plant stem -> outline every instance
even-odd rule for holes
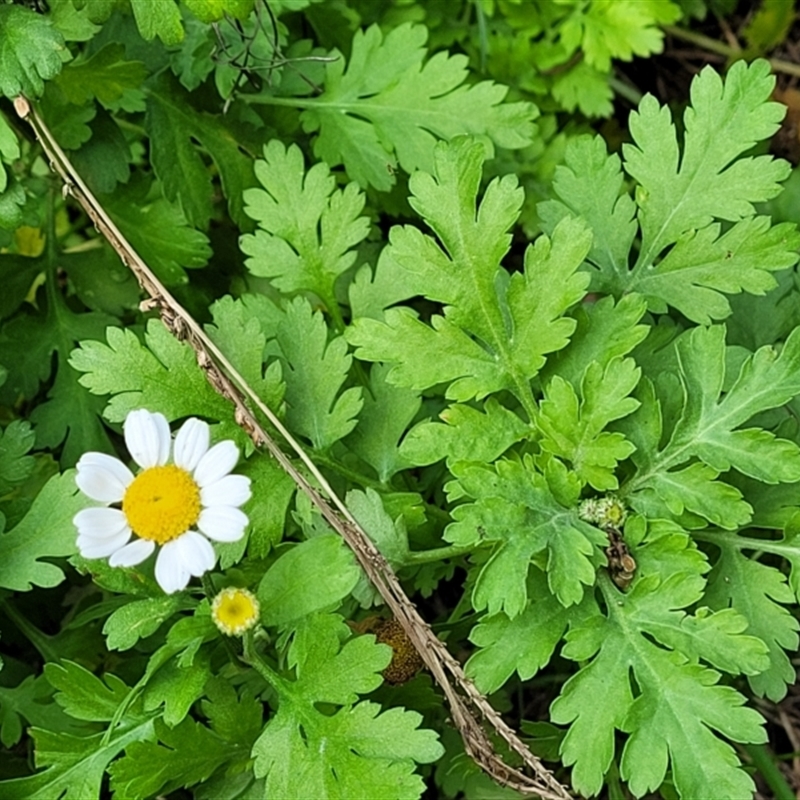
[[[674,37],[694,44],[707,51],[715,53],[729,59],[733,59],[744,56],[748,53],[747,57],[752,58],[753,53],[729,45],[701,34],[674,26],[664,26],[663,30]],[[773,71],[800,77],[800,65],[780,59],[770,58],[768,60]]]
[[[667,25],[662,28],[666,33],[674,37],[693,44],[703,49],[723,56],[727,58],[732,58],[742,53],[741,49],[732,47],[717,40],[696,32],[688,30],[675,26]]]
[[[0,607],[13,624],[22,632],[40,654],[45,662],[58,662],[60,659],[59,651],[50,645],[50,637],[43,633],[37,628],[7,600],[0,601]]]
[[[365,476],[361,473],[346,467],[336,460],[320,452],[315,452],[313,456],[314,461],[319,465],[325,467],[334,471],[341,476],[363,487],[368,487],[380,492],[385,491],[387,487],[379,481]]]
[[[642,93],[635,87],[625,81],[618,78],[612,73],[609,78],[609,84],[616,94],[630,102],[633,105],[637,107],[643,96]]]
[[[204,573],[201,577],[201,583],[205,594],[210,603],[212,602],[217,593],[213,583],[208,573]]]
[[[415,565],[439,561],[446,558],[453,558],[470,553],[475,549],[476,545],[474,544],[468,546],[460,545],[450,545],[422,551],[409,552],[404,559],[404,565]]]
[[[796,796],[776,764],[774,755],[765,744],[744,744],[743,748],[750,757],[755,767],[762,776],[772,791],[775,800],[796,800]]]
[[[254,669],[279,696],[284,696],[291,693],[288,685],[264,660],[256,650],[252,630],[247,630],[243,637],[243,646],[244,650],[242,660]]]

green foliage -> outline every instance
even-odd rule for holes
[[[28,591],[34,586],[50,587],[59,585],[64,580],[64,572],[60,567],[40,559],[70,555],[76,551],[72,518],[77,511],[85,505],[85,498],[78,495],[74,480],[74,472],[68,471],[61,475],[53,476],[42,489],[25,517],[12,529],[0,535],[0,586],[17,591]]]
[[[147,108],[145,123],[151,140],[153,168],[163,185],[165,195],[169,200],[178,202],[190,224],[202,228],[207,228],[212,212],[212,180],[201,155],[191,141],[197,140],[213,160],[220,174],[222,190],[227,198],[231,215],[235,222],[245,227],[242,194],[253,183],[251,163],[241,151],[236,137],[219,118],[194,110],[181,90],[172,81],[162,78],[148,91]]]
[[[680,379],[685,391],[684,407],[674,416],[670,438],[663,448],[657,446],[662,434],[661,413],[658,399],[650,396],[645,414],[651,414],[653,430],[641,438],[634,459],[639,471],[629,484],[632,504],[651,513],[679,516],[685,510],[702,516],[720,527],[731,529],[749,522],[751,509],[736,489],[713,479],[732,468],[766,483],[793,482],[800,479],[800,449],[798,445],[759,428],[736,429],[759,412],[782,405],[799,392],[798,365],[800,338],[795,331],[786,342],[778,356],[771,347],[761,348],[744,362],[735,381],[720,401],[721,390],[725,379],[725,329],[721,326],[688,330],[674,342]],[[682,469],[674,469],[694,457],[699,460]],[[632,431],[637,424],[634,417],[630,422]]]
[[[145,338],[148,347],[143,346],[133,331],[110,327],[106,333],[108,344],[91,340],[84,341],[79,348],[73,351],[70,362],[77,371],[84,373],[80,379],[81,384],[97,395],[113,394],[104,414],[111,422],[122,422],[130,410],[142,407],[159,408],[166,417],[171,420],[194,414],[215,419],[230,417],[225,404],[213,391],[197,368],[191,349],[175,340],[159,321],[151,320]]]
[[[53,78],[61,70],[63,57],[68,57],[63,38],[47,19],[43,18],[30,9],[4,4],[0,9],[0,28],[3,32],[0,48],[0,94],[12,99],[22,93],[33,97],[41,96],[44,87],[44,81]]]
[[[264,146],[264,161],[256,161],[256,177],[265,189],[250,189],[245,192],[246,213],[260,224],[256,234],[243,237],[241,244],[243,251],[250,256],[246,263],[253,275],[269,278],[282,293],[310,292],[318,296],[332,313],[339,313],[334,289],[337,279],[354,264],[356,253],[351,250],[367,236],[369,220],[361,215],[365,198],[354,183],[348,184],[344,191],[334,191],[336,181],[324,163],[318,163],[305,174],[302,152],[296,145],[286,148],[276,139]]]
[[[305,131],[320,132],[314,143],[315,154],[331,166],[343,163],[349,174],[360,185],[387,191],[394,183],[394,172],[397,166],[410,173],[417,169],[432,170],[432,145],[437,138],[448,140],[461,133],[482,135],[500,147],[519,148],[530,143],[534,131],[531,122],[535,115],[535,107],[528,103],[502,103],[508,89],[488,81],[469,86],[462,85],[467,77],[466,57],[439,53],[425,63],[427,31],[424,26],[399,25],[384,37],[377,25],[355,33],[347,66],[339,53],[326,67],[325,90],[320,97],[312,101],[302,117]]]
[[[16,402],[21,398],[33,398],[40,389],[40,382],[51,380],[46,401],[39,404],[30,417],[35,424],[39,446],[58,447],[63,441],[62,464],[72,466],[85,450],[107,450],[109,446],[105,432],[98,418],[100,409],[77,384],[77,377],[67,363],[70,350],[78,340],[100,334],[105,326],[113,322],[114,318],[98,312],[76,313],[52,285],[57,279],[58,254],[50,250],[32,265],[23,267],[23,277],[14,288],[27,290],[33,277],[41,270],[46,276],[45,297],[41,297],[39,311],[25,310],[3,324],[0,335],[4,352],[3,362],[8,371],[7,379],[0,389],[0,398],[6,402]],[[0,265],[0,269],[13,269],[20,261],[11,257],[0,256],[0,262],[9,257],[10,263]],[[14,309],[22,298],[17,294],[18,299],[10,304]],[[22,259],[29,262],[35,259]]]
[[[288,653],[288,664],[296,670],[297,680],[275,682],[274,688],[280,699],[279,710],[267,724],[253,749],[256,776],[265,777],[265,796],[293,798],[314,797],[390,796],[404,799],[418,797],[423,787],[420,777],[413,773],[414,762],[431,763],[443,753],[433,732],[417,729],[422,719],[419,714],[398,707],[381,712],[378,705],[369,701],[357,702],[358,696],[375,688],[381,681],[379,671],[389,663],[389,653],[387,645],[376,645],[366,637],[348,638],[349,630],[336,615],[315,615],[296,629]],[[336,707],[328,714],[320,713],[318,703]]]
[[[261,618],[266,625],[284,626],[310,614],[338,604],[354,587],[359,575],[351,554],[344,546],[339,538],[329,534],[310,539],[284,552],[264,575],[259,586],[258,596],[261,604]],[[320,586],[317,575],[329,569],[333,579]]]
[[[737,742],[763,742],[765,738],[759,714],[751,709],[741,708],[746,699],[730,687],[718,685],[720,673],[694,662],[697,656],[728,672],[760,673],[768,664],[765,645],[758,638],[742,635],[747,621],[734,612],[700,613],[689,617],[682,610],[702,597],[702,579],[681,572],[660,583],[656,575],[641,580],[626,598],[607,582],[601,583],[607,611],[593,614],[569,632],[563,656],[590,663],[568,681],[551,711],[554,722],[571,725],[560,750],[567,763],[574,763],[573,783],[580,791],[591,795],[599,790],[614,753],[614,729],[630,733],[622,754],[621,774],[637,797],[660,786],[669,762],[677,788],[682,797],[743,797],[754,790],[751,778],[738,768],[734,749],[714,735],[715,730]],[[631,673],[639,694],[633,693]],[[595,700],[602,695],[604,701],[599,707]]]
[[[33,730],[37,751],[37,766],[46,769],[33,775],[3,782],[3,795],[10,798],[43,798],[62,797],[71,800],[99,796],[101,783],[108,765],[130,742],[153,738],[153,723],[135,703],[129,710],[125,720],[107,739],[92,726],[84,726],[80,735],[52,730]],[[107,673],[103,682],[76,663],[66,661],[61,665],[47,665],[46,678],[57,690],[56,699],[64,714],[74,719],[89,722],[102,722],[110,720],[129,691],[125,683],[111,673]]]
[[[625,61],[662,52],[663,33],[658,26],[676,22],[681,16],[680,4],[673,2],[641,2],[637,0],[590,0],[583,2],[572,0],[556,3],[538,0],[522,3],[511,0],[476,5],[475,35],[465,39],[465,45],[495,78],[533,96],[544,96],[548,102],[570,111],[578,110],[588,116],[609,116],[612,111],[612,59]]]
[[[308,301],[298,298],[289,305],[276,333],[276,340],[283,354],[288,409],[287,419],[295,430],[310,439],[316,449],[323,450],[352,431],[356,423],[355,417],[362,405],[360,388],[352,387],[340,392],[353,358],[348,354],[345,340],[339,336],[328,341],[328,331],[320,313],[313,313]]]
[[[5,493],[28,478],[34,467],[34,458],[27,454],[33,445],[35,437],[28,422],[20,420],[14,420],[4,430],[0,439],[0,493]]]
[[[476,201],[484,155],[482,147],[464,138],[450,147],[436,147],[436,176],[418,172],[409,181],[412,207],[428,222],[442,244],[411,226],[393,229],[390,257],[419,279],[416,285],[430,299],[445,305],[445,316],[433,316],[431,325],[424,324],[407,307],[388,310],[384,321],[358,319],[347,337],[361,359],[393,363],[389,382],[419,390],[447,382],[447,398],[464,401],[509,389],[525,403],[530,392],[526,386],[544,364],[544,355],[565,347],[575,322],[561,315],[585,294],[587,280],[575,271],[588,251],[589,235],[581,222],[565,221],[548,240],[542,237],[525,251],[525,271],[510,276],[498,265],[510,246],[508,231],[518,215],[523,195],[512,175],[491,183],[478,207]]]
[[[578,497],[577,491],[568,498],[554,496],[545,476],[538,472],[529,458],[521,463],[500,460],[491,468],[465,463],[452,467],[459,480],[459,490],[475,499],[476,503],[460,505],[452,514],[457,521],[446,530],[448,540],[461,545],[472,544],[480,539],[493,544],[492,556],[478,574],[473,595],[473,604],[477,610],[487,609],[489,615],[503,610],[511,619],[521,613],[528,603],[526,585],[530,562],[539,552],[544,554],[549,588],[562,605],[568,606],[581,601],[585,586],[594,583],[598,548],[606,539],[602,532],[579,519],[574,503]],[[564,506],[559,500],[572,501],[572,508]]]
[[[797,203],[774,201],[791,168],[765,152],[782,116],[766,62],[737,61],[724,77],[707,68],[693,81],[690,98],[646,96],[598,137],[582,116],[610,115],[612,98],[631,104],[646,80],[620,62],[656,53],[681,10],[674,2],[409,0],[404,3],[205,0],[49,0],[50,11],[0,2],[0,94],[27,94],[109,218],[307,453],[393,568],[401,586],[472,678],[577,795],[732,799],[752,795],[758,762],[743,767],[734,745],[764,743],[767,731],[751,696],[780,702],[793,682],[800,592],[800,360]],[[130,271],[47,169],[51,156],[4,99],[0,115],[0,656],[0,796],[9,798],[192,797],[198,798],[509,797],[466,753],[440,690],[425,673],[400,686],[383,683],[391,648],[374,640],[388,611],[353,554],[278,461],[252,444],[201,358],[146,311]],[[244,537],[214,546],[215,565],[181,592],[164,595],[148,561],[123,569],[77,555],[74,515],[88,504],[69,468],[86,452],[114,453],[130,465],[121,425],[139,407],[162,413],[174,429],[191,416],[209,422],[212,442],[233,438],[243,456],[235,471],[251,480]],[[744,30],[748,54],[783,42],[787,16],[766,2]],[[216,598],[246,588],[260,603],[253,630],[228,636]],[[600,506],[621,511],[614,520],[585,511]],[[536,718],[521,704],[535,695]]]
[[[737,157],[776,131],[785,109],[769,100],[774,83],[765,61],[748,66],[742,60],[733,66],[725,85],[711,68],[704,70],[692,86],[693,105],[684,113],[685,141],[681,151],[667,108],[660,107],[654,97],[647,96],[630,119],[634,143],[623,146],[624,168],[638,183],[635,202],[627,193],[620,194],[623,178],[618,157],[607,155],[602,139],[577,138],[568,145],[564,166],[558,168],[554,188],[559,199],[543,203],[539,212],[550,230],[566,214],[577,214],[589,221],[595,237],[588,261],[592,269],[594,289],[607,293],[639,292],[645,296],[652,311],[663,313],[670,305],[695,322],[706,324],[730,315],[730,304],[722,293],[749,292],[762,295],[777,284],[769,272],[796,264],[800,240],[792,224],[771,225],[769,219],[755,216],[754,203],[764,202],[780,192],[779,182],[787,177],[790,165],[769,156]],[[637,231],[636,217],[642,235],[638,254],[631,270],[631,250]],[[733,222],[724,233],[717,219]]]

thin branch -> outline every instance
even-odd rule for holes
[[[497,782],[527,795],[537,795],[545,800],[571,800],[568,791],[527,747],[465,675],[461,666],[422,618],[406,595],[388,563],[310,458],[273,412],[268,408],[193,318],[173,297],[127,241],[80,177],[34,107],[21,95],[14,102],[17,114],[31,125],[53,168],[63,181],[63,191],[78,202],[127,267],[131,269],[149,299],[143,302],[142,309],[157,309],[165,326],[177,339],[187,342],[195,352],[198,363],[215,390],[234,405],[236,422],[245,430],[257,447],[263,447],[272,455],[351,548],[361,566],[411,640],[448,700],[454,724],[462,736],[466,752]],[[313,486],[266,431],[248,403],[259,410],[298,457],[320,488]],[[495,750],[480,721],[486,721],[529,770],[530,774],[506,764]]]

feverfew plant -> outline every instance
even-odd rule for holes
[[[800,577],[800,333],[794,272],[800,238],[793,225],[764,215],[790,168],[760,149],[782,119],[767,62],[735,63],[724,78],[708,67],[696,79],[682,121],[648,95],[629,119],[631,139],[616,156],[599,136],[572,136],[538,215],[543,231],[525,242],[517,234],[526,196],[514,174],[485,179],[493,153],[539,145],[530,103],[506,100],[506,87],[469,77],[465,56],[428,50],[426,29],[402,20],[359,28],[359,5],[270,3],[269,11],[244,0],[131,0],[130,8],[52,0],[50,14],[2,4],[0,19],[12,33],[0,47],[0,92],[28,95],[105,212],[304,450],[398,575],[400,584],[482,693],[503,711],[524,698],[541,712],[522,721],[523,735],[577,796],[659,793],[663,798],[748,798],[755,785],[740,745],[759,746],[767,737],[757,698],[779,701],[793,682]],[[389,798],[514,796],[476,773],[440,691],[348,547],[275,459],[255,446],[207,362],[197,364],[196,331],[166,325],[145,308],[132,276],[48,172],[45,151],[4,100],[0,106],[0,275],[0,409],[0,647],[0,796],[7,798],[193,797],[201,798]],[[598,63],[658,46],[655,24],[675,18],[675,4],[651,4],[616,51],[602,48],[587,20],[613,16],[610,5],[559,5],[577,43]],[[524,7],[502,2],[497,17],[522,18]]]

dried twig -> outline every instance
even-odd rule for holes
[[[55,171],[63,181],[63,191],[77,201],[134,275],[149,298],[141,307],[157,309],[168,330],[177,338],[188,343],[196,353],[197,360],[215,390],[234,405],[236,421],[249,435],[257,447],[263,447],[272,455],[351,548],[363,569],[409,637],[446,695],[454,723],[463,738],[466,752],[497,782],[528,795],[538,795],[545,800],[569,800],[569,793],[531,752],[465,675],[460,664],[435,635],[405,594],[391,567],[303,449],[186,310],[175,300],[127,241],[79,176],[34,107],[21,95],[13,102],[18,115],[28,121]],[[247,403],[252,403],[279,433],[321,488],[321,492],[302,474],[266,431]],[[496,752],[481,723],[484,719],[514,753],[518,755],[529,772],[509,766]]]

